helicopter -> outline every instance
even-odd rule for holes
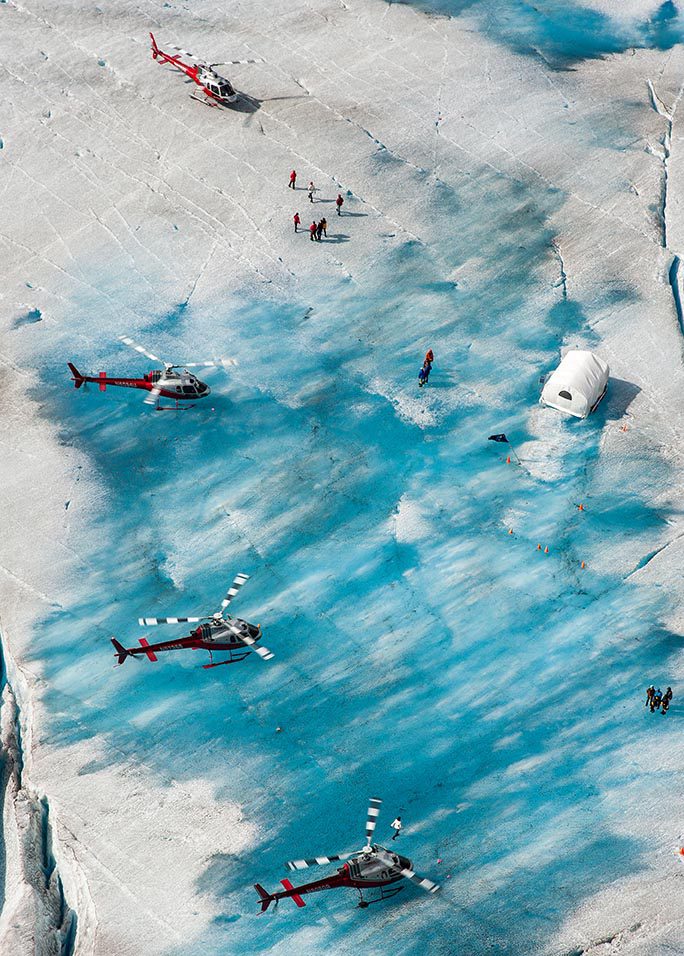
[[[286,867],[292,871],[349,859],[334,875],[294,888],[289,879],[280,880],[285,890],[269,895],[259,883],[254,885],[260,899],[261,913],[265,912],[273,901],[277,905],[280,899],[291,898],[298,907],[306,906],[301,896],[309,893],[342,887],[354,887],[359,894],[359,908],[366,908],[371,904],[394,897],[404,887],[391,885],[403,879],[409,880],[431,894],[439,890],[439,885],[415,873],[410,860],[379,845],[371,843],[382,802],[380,798],[372,797],[369,802],[366,827],[366,844],[363,849],[336,855],[297,860],[286,863]],[[363,890],[379,888],[379,894],[373,899],[364,899]]]
[[[127,336],[119,336],[120,341],[151,360],[164,366],[163,371],[157,370],[150,371],[141,378],[108,377],[103,371],[97,376],[90,376],[82,374],[71,361],[67,363],[77,390],[85,383],[98,383],[100,391],[105,392],[107,385],[136,388],[150,392],[143,402],[149,405],[156,405],[156,410],[179,410],[179,402],[202,398],[210,394],[210,388],[187,369],[198,367],[225,367],[238,364],[234,359],[225,359],[180,365],[171,365],[153,354]],[[160,397],[174,399],[175,405],[163,405],[159,402]],[[194,408],[194,403],[185,408]]]
[[[211,106],[229,106],[238,102],[238,94],[229,81],[214,71],[213,66],[226,65],[253,64],[263,62],[263,59],[254,59],[227,61],[223,64],[215,63],[207,65],[199,62],[192,64],[186,63],[181,60],[181,55],[197,61],[194,54],[173,45],[169,48],[177,51],[176,55],[164,52],[157,45],[154,35],[150,31],[152,57],[170,65],[185,73],[190,79],[198,85],[204,94],[205,100],[193,93],[190,97]]]
[[[191,634],[183,638],[150,644],[145,637],[139,640],[140,647],[125,648],[115,637],[111,639],[115,649],[118,665],[123,664],[127,658],[145,655],[151,662],[157,662],[157,652],[189,648],[208,650],[210,663],[201,666],[207,669],[244,660],[252,651],[266,661],[274,657],[273,653],[262,645],[257,644],[262,635],[261,627],[224,614],[235,596],[250,576],[239,572],[235,577],[222,602],[220,610],[211,615],[196,617],[139,618],[140,626],[202,622]],[[213,662],[214,651],[229,651],[228,660]]]

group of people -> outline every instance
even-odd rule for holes
[[[327,238],[327,221],[324,216],[320,222],[313,221],[309,227],[310,239],[313,241],[321,241],[323,235]],[[313,181],[310,181],[307,188],[307,193],[310,203],[314,203],[314,195],[318,190]],[[342,207],[344,203],[344,199],[339,192],[335,201],[337,216],[341,216]],[[290,174],[288,188],[296,189],[296,183],[297,175],[296,170],[293,169]],[[298,212],[295,212],[293,216],[294,230],[297,233],[301,224],[301,218]]]
[[[422,387],[428,383],[429,378],[432,368],[432,364],[434,360],[434,355],[432,349],[429,349],[426,354],[422,367],[419,373],[418,380],[419,387]]]
[[[660,689],[656,689],[654,685],[650,685],[647,689],[646,694],[646,701],[645,706],[650,707],[652,713],[662,708],[661,712],[664,716],[668,711],[673,694],[671,689],[668,685],[666,692],[663,694]]]
[[[432,349],[428,349],[418,376],[418,383],[421,388],[428,383],[434,360],[434,355]],[[327,221],[324,216],[319,222],[313,220],[308,228],[311,241],[322,241],[322,237],[327,238]],[[310,203],[314,203],[314,195],[318,190],[312,179],[307,186],[307,193]],[[299,212],[295,212],[293,216],[294,232],[298,233],[302,222]],[[289,178],[288,188],[296,189],[297,172],[292,168]],[[335,201],[338,216],[340,216],[344,200],[340,192]]]

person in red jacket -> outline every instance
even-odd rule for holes
[[[424,361],[424,363],[428,363],[432,364],[434,361],[434,356],[433,351],[430,347],[427,352]]]
[[[344,202],[343,196],[339,192],[335,201],[337,209],[337,214],[341,216],[341,208]]]
[[[297,174],[295,170],[293,169],[290,174],[289,184],[289,188],[295,189],[296,180]]]
[[[293,215],[294,229],[295,233],[297,233],[299,224],[301,224],[301,220],[298,212],[295,212],[294,217]]]
[[[310,237],[311,241],[315,241],[316,239],[317,228],[317,224],[314,220],[309,227]]]

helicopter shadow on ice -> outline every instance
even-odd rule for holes
[[[236,103],[230,105],[229,111],[239,113],[254,114],[261,108],[263,104],[283,100],[288,100],[308,98],[306,94],[300,94],[284,96],[271,97],[260,99],[251,95],[238,91],[238,99]]]

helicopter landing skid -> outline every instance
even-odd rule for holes
[[[366,908],[374,903],[378,903],[391,898],[404,889],[403,885],[391,888],[381,887],[380,890],[380,895],[374,899],[365,900],[360,889],[358,890],[360,899],[358,905],[359,908]]]
[[[236,653],[231,651],[229,654],[229,659],[218,662],[213,662],[213,658],[210,651],[210,655],[211,663],[202,665],[202,669],[210,669],[215,667],[240,662],[250,655],[248,651],[244,653]]]
[[[181,406],[177,401],[175,405],[161,405],[157,404],[155,408],[156,411],[160,411],[169,410],[173,411],[188,410],[195,407],[195,403],[185,405]]]
[[[204,98],[194,93],[190,93],[189,96],[199,102],[211,107],[220,106],[214,99],[210,97],[205,94]]]

